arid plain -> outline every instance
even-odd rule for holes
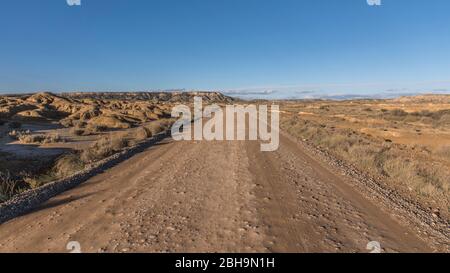
[[[68,241],[79,241],[86,252],[334,252],[367,252],[366,245],[372,241],[380,242],[383,252],[449,251],[450,165],[450,96],[425,95],[387,100],[294,100],[269,102],[280,104],[281,124],[280,148],[276,152],[262,153],[256,141],[196,141],[174,142],[169,136],[90,178],[81,185],[52,197],[33,209],[0,225],[0,251],[64,252]],[[13,95],[0,97],[0,201],[5,204],[57,181],[66,179],[126,150],[130,150],[169,130],[174,121],[171,117],[171,108],[178,103],[191,104],[194,96],[201,96],[206,104],[249,104],[211,91],[186,93],[86,93]]]

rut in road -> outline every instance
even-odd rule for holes
[[[282,136],[279,150],[275,152],[261,152],[259,143],[250,141],[226,141],[216,142],[198,141],[174,142],[168,139],[95,177],[78,187],[51,199],[33,212],[0,225],[0,252],[67,252],[66,246],[69,241],[79,241],[83,252],[366,252],[367,242],[379,241],[384,251],[393,252],[433,251],[426,242],[427,238],[419,238],[405,225],[365,198],[345,182],[343,178],[330,172],[292,141]]]

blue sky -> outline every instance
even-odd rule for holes
[[[103,90],[120,91],[124,90],[137,91],[178,88],[231,91],[235,94],[298,96],[308,94],[370,94],[425,91],[446,92],[450,89],[450,0],[382,0],[382,7],[368,6],[365,0],[81,0],[81,6],[68,6],[65,0],[1,0],[0,8],[0,93],[39,91],[96,91]]]

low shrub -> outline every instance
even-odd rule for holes
[[[28,130],[13,130],[9,132],[8,135],[12,138],[16,140],[19,140],[20,137],[24,135],[29,135],[31,132]]]
[[[30,189],[34,189],[44,185],[54,180],[54,177],[50,175],[46,174],[43,174],[35,177],[27,176],[23,178],[24,181]]]
[[[163,130],[164,132],[164,129],[160,124],[156,123],[152,123],[146,127],[148,129],[152,136],[156,135],[162,132]]]
[[[46,137],[44,136],[46,135],[40,135],[42,134],[37,135],[33,135],[23,134],[18,137],[18,140],[22,143],[30,144],[35,143],[43,143]]]
[[[39,144],[58,143],[63,142],[66,140],[63,138],[58,134],[33,134],[35,135],[27,134],[21,134],[18,136],[18,140],[22,143],[29,144],[33,144],[37,143]]]
[[[444,126],[450,127],[450,114],[445,114],[440,117],[439,122],[438,120],[439,125]]]
[[[85,134],[85,130],[81,128],[73,127],[73,129],[72,127],[70,131],[73,135],[77,136],[81,136]]]
[[[152,137],[152,133],[150,129],[145,127],[141,127],[134,131],[134,133],[133,138],[137,140],[144,140],[148,138]]]
[[[115,133],[101,139],[97,141],[87,149],[83,150],[80,157],[83,162],[88,163],[103,159],[114,154],[114,153],[118,152],[124,148],[129,146],[130,142],[126,139],[124,134],[120,133]]]
[[[108,130],[108,127],[101,125],[90,125],[86,127],[88,128],[86,129],[89,129],[96,132],[104,132]]]
[[[12,177],[9,172],[0,172],[0,202],[2,202],[6,201],[16,194],[19,188],[18,187],[19,184],[17,180],[13,178]]]
[[[393,116],[401,117],[404,117],[408,115],[408,113],[401,109],[395,109],[390,112]]]
[[[46,184],[54,181],[59,179],[63,179],[69,177],[79,171],[83,170],[85,166],[84,162],[81,160],[79,155],[74,153],[72,153],[63,155],[55,160],[52,167],[45,172],[35,176],[27,175],[22,175],[24,183],[31,189],[37,188]]]
[[[61,178],[68,177],[79,171],[84,169],[85,165],[83,161],[80,159],[79,155],[71,153],[71,154],[64,155],[57,159],[52,171],[58,178]]]
[[[99,133],[104,132],[108,129],[106,126],[102,126],[89,124],[85,127],[84,133],[82,134],[87,135],[94,135]]]
[[[173,123],[173,121],[169,119],[165,119],[161,120],[155,121],[144,127],[147,129],[148,129],[152,136],[156,135],[164,131],[168,130]]]

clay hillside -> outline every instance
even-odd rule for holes
[[[30,95],[4,96],[0,98],[0,119],[9,121],[14,120],[23,122],[38,121],[59,121],[64,127],[70,127],[82,124],[85,126],[93,125],[109,128],[128,128],[141,123],[168,117],[170,114],[171,108],[174,103],[187,103],[192,101],[194,96],[201,96],[205,102],[209,103],[216,102],[229,102],[233,99],[216,92],[190,92],[186,93],[178,92],[166,93],[67,93],[58,95],[50,93],[41,93]]]

